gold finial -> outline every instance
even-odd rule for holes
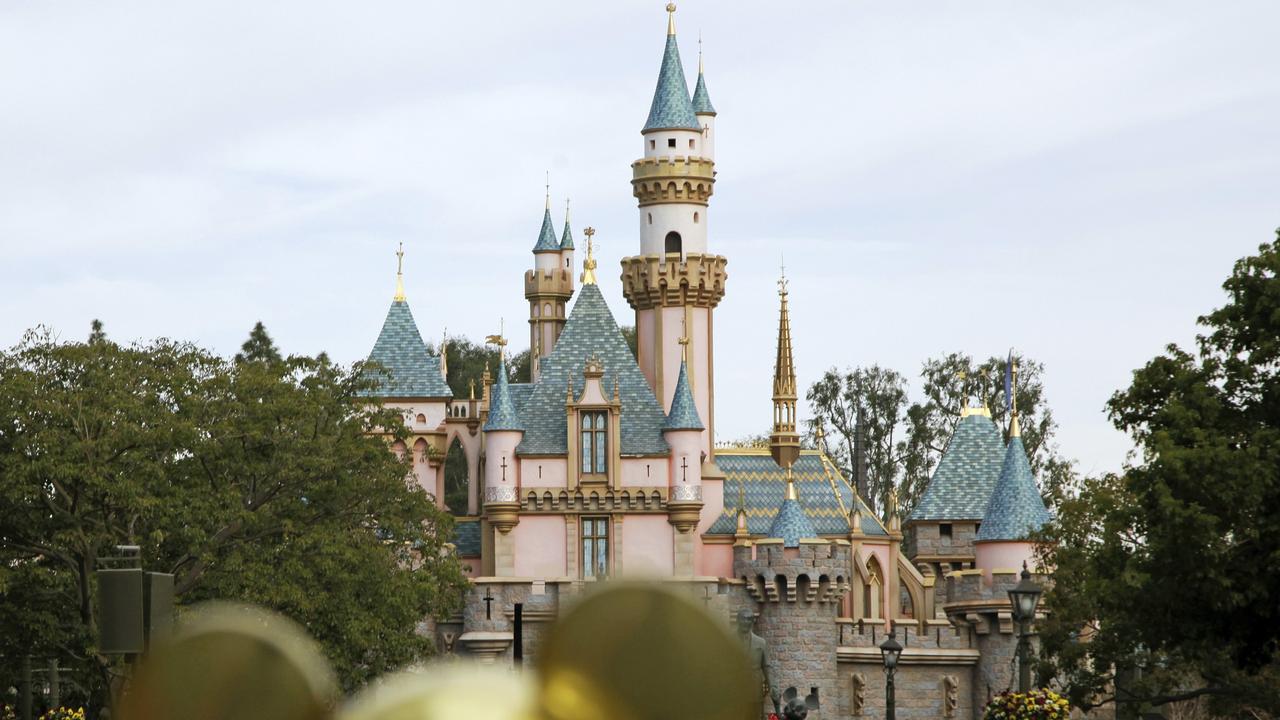
[[[673,3],[668,3],[665,8],[669,14],[668,30],[667,33],[670,37],[676,34],[674,18],[674,14],[676,10],[676,5]]]
[[[393,298],[394,301],[405,301],[406,299],[403,283],[403,243],[401,242],[396,253],[397,257],[397,274],[395,294]]]
[[[485,340],[485,344],[497,345],[500,353],[500,359],[505,360],[505,348],[508,342],[504,335],[504,318],[500,318],[500,330],[499,334],[486,336]],[[489,367],[486,362],[486,373]]]
[[[745,509],[745,491],[742,479],[738,479],[738,502],[736,516],[736,521],[735,536],[739,538],[744,538],[749,535],[749,531],[747,521],[747,515]]]
[[[439,348],[439,353],[441,377],[447,380],[447,349],[448,343],[447,326],[445,326],[442,332],[442,339]]]
[[[550,209],[549,176],[549,171],[550,170],[546,171],[545,188],[545,209],[548,210]]]
[[[570,199],[566,196],[565,213],[565,222],[568,226],[570,219]]]
[[[682,362],[687,362],[687,351],[690,341],[687,330],[687,316],[682,314],[682,335],[677,341],[681,348]]]
[[[1013,359],[1011,369],[1011,414],[1010,437],[1021,437],[1017,402],[1018,365],[1016,359]]]
[[[584,269],[580,281],[583,285],[592,284],[596,284],[596,280],[595,271],[597,264],[593,254],[593,237],[596,231],[593,227],[586,227],[583,232],[587,239],[587,249],[586,256],[584,260]]]
[[[701,32],[699,29],[698,38],[698,71],[699,75],[702,75],[704,71],[702,41]]]
[[[469,400],[475,400],[475,379],[473,378],[469,380]]]
[[[779,295],[784,298],[787,296],[789,282],[786,277],[785,272],[785,258],[783,257],[780,267],[780,277],[778,281]]]
[[[786,500],[798,500],[798,494],[795,486],[792,467],[789,464],[786,469]]]

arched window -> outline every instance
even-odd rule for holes
[[[653,220],[652,213],[647,213],[647,216],[648,224],[651,225],[653,224]]]
[[[469,491],[469,469],[466,455],[459,438],[455,437],[450,445],[445,458],[444,477],[444,505],[451,514],[457,516],[463,516],[468,514]]]
[[[667,233],[665,237],[665,252],[669,254],[682,254],[682,238],[678,232],[673,231]]]
[[[695,211],[693,215],[693,220],[695,224],[699,223],[700,219],[700,217],[699,212]]]
[[[607,413],[602,411],[582,412],[581,419],[581,451],[582,455],[581,474],[605,474],[607,470]]]

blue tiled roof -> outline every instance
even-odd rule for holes
[[[508,390],[517,413],[523,412],[524,407],[535,386],[531,383],[512,383],[508,385]]]
[[[697,412],[696,405],[690,390],[687,371],[687,363],[682,360],[670,410],[664,424],[664,429],[671,430],[701,430],[705,429]]]
[[[369,368],[366,372],[378,381],[378,388],[365,395],[382,398],[451,398],[453,394],[441,374],[438,356],[428,354],[407,302],[396,299],[389,309],[380,333],[368,358],[369,362],[380,365],[381,369]]]
[[[594,355],[600,359],[605,369],[601,387],[611,396],[615,376],[618,382],[621,405],[621,455],[665,455],[670,450],[661,433],[665,414],[640,370],[597,285],[588,284],[583,286],[552,352],[539,362],[539,377],[523,407],[521,417],[526,433],[516,451],[521,454],[561,455],[567,453],[567,433],[565,403],[567,387],[572,380],[575,397],[580,397],[584,384],[583,370],[586,360]]]
[[[976,538],[976,541],[1027,540],[1032,532],[1039,529],[1052,519],[1045,506],[1032,473],[1021,437],[1015,436],[1010,439],[998,481],[991,497]]]
[[[455,522],[453,542],[459,557],[481,557],[481,535],[480,522],[476,520],[464,520],[460,519]]]
[[[735,534],[739,482],[743,488],[748,530],[754,536],[767,537],[775,517],[785,497],[786,473],[772,458],[766,449],[747,449],[727,448],[716,450],[716,464],[725,473],[723,511],[707,531],[708,535],[731,535]],[[863,532],[868,535],[887,536],[886,531],[866,505],[860,500],[838,470],[816,450],[803,450],[793,467],[793,478],[800,501],[799,505],[818,535],[847,536],[849,532],[848,511],[855,501],[861,509]]]
[[[789,499],[784,499],[771,524],[768,536],[772,538],[778,538],[784,540],[784,547],[792,548],[798,547],[800,539],[809,539],[816,538],[817,534],[807,516],[797,500]]]
[[[552,224],[549,208],[544,211],[542,223],[538,238],[532,252],[536,253],[549,252],[559,252],[560,246],[556,239]]]
[[[970,414],[959,421],[923,495],[908,517],[906,522],[927,521],[982,520],[1000,472],[1005,452],[1000,431],[988,416],[977,414]]]
[[[699,72],[692,100],[693,111],[697,114],[706,114],[715,115],[716,112],[710,100],[705,81],[704,74]]]
[[[559,247],[562,250],[569,250],[574,249],[574,245],[571,232],[570,224],[568,218],[566,219]]]
[[[509,387],[507,367],[504,358],[500,362],[496,379],[491,387],[489,412],[487,420],[483,430],[487,432],[494,431],[521,431],[525,429],[520,421]]]
[[[668,34],[666,38],[666,43],[658,80],[649,115],[642,131],[664,129],[701,129],[695,116],[679,54],[676,36]]]

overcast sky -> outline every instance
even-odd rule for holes
[[[1104,418],[1104,401],[1167,343],[1193,340],[1196,317],[1223,302],[1220,286],[1234,260],[1273,238],[1280,216],[1280,66],[1275,50],[1277,2],[764,2],[685,0],[676,15],[687,74],[694,79],[700,29],[718,128],[716,193],[709,211],[711,248],[729,258],[728,294],[717,312],[717,433],[725,439],[768,429],[779,257],[787,254],[799,378],[807,386],[827,367],[881,363],[916,379],[923,359],[953,351],[986,357],[1014,348],[1045,363],[1048,399],[1060,422],[1061,449],[1089,473],[1119,468],[1130,445]],[[557,227],[565,196],[573,197],[575,235],[588,223],[599,230],[602,289],[620,323],[631,321],[618,281],[617,260],[638,251],[637,216],[628,181],[657,74],[665,32],[664,2],[58,2],[11,0],[0,4],[0,340],[7,347],[38,323],[79,339],[97,317],[118,341],[171,335],[231,354],[259,319],[288,353],[328,352],[345,363],[364,358],[374,341],[393,291],[396,244],[406,244],[406,288],[421,331],[434,341],[444,328],[479,339],[505,318],[515,344],[525,338],[522,281],[543,212],[543,170],[550,169]]]

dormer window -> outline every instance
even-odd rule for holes
[[[580,414],[581,438],[581,475],[602,475],[607,473],[608,415],[607,411],[585,411]]]
[[[675,148],[676,146],[676,139],[674,138],[669,138],[668,141],[668,147],[671,148]]]

